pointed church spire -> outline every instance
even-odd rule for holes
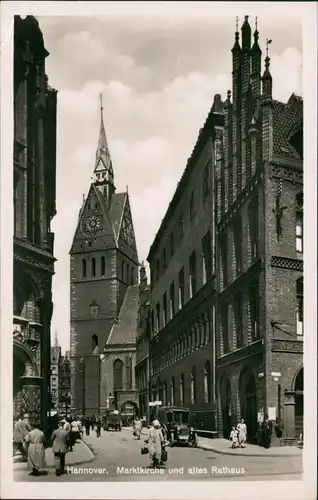
[[[59,346],[58,341],[57,330],[55,330],[55,333],[54,346],[57,347]]]
[[[103,105],[102,94],[100,94],[100,129],[97,149],[96,154],[96,158],[93,181],[96,186],[99,190],[107,199],[107,204],[110,208],[112,194],[113,194],[115,190],[114,181],[114,176],[111,158],[107,141],[103,117]]]

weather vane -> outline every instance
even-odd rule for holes
[[[266,38],[266,57],[268,57],[268,46],[272,43],[272,39],[270,39]]]
[[[103,110],[103,96],[101,92],[100,94],[100,98],[101,110]]]
[[[236,18],[236,31],[238,32],[239,19],[237,15]]]
[[[258,18],[256,15],[255,20],[255,29],[257,32],[258,24]]]

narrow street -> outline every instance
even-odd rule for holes
[[[95,432],[84,438],[86,443],[94,450],[95,459],[91,462],[69,467],[68,474],[61,477],[56,477],[52,468],[48,470],[48,474],[37,477],[29,476],[29,471],[25,470],[15,471],[14,477],[16,481],[31,481],[35,482],[50,481],[141,481],[180,480],[225,480],[258,480],[262,479],[279,480],[301,480],[301,457],[283,457],[279,458],[267,457],[261,458],[224,455],[205,450],[180,447],[168,448],[168,461],[162,468],[155,470],[151,469],[148,455],[141,455],[140,450],[142,441],[135,440],[130,431],[122,430],[122,432],[103,432],[100,438],[97,438]]]

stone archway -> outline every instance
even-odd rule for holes
[[[252,443],[256,442],[257,430],[257,392],[255,378],[253,372],[249,369],[243,369],[240,376],[239,384],[240,406],[240,410],[241,418],[244,419],[247,427],[248,442]]]
[[[222,415],[223,437],[228,439],[230,434],[232,423],[232,403],[231,386],[229,377],[224,373],[220,382],[220,387],[221,407]]]
[[[295,394],[295,435],[298,440],[299,436],[303,433],[303,376],[304,372],[303,367],[301,367],[295,377],[294,382],[294,387],[293,387]]]
[[[131,425],[135,419],[139,416],[139,410],[138,406],[135,401],[127,400],[122,403],[120,407],[121,416],[122,420],[124,426]]]

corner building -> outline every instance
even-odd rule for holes
[[[98,414],[101,408],[107,407],[109,395],[113,399],[118,396],[116,404],[122,405],[127,397],[136,407],[136,397],[134,376],[136,325],[138,309],[138,258],[128,192],[115,193],[114,173],[103,121],[103,110],[101,106],[101,122],[94,171],[94,178],[80,212],[70,254],[71,330],[71,412],[85,414]]]
[[[49,86],[44,64],[49,54],[45,48],[43,37],[38,21],[31,15],[23,19],[19,16],[14,16],[14,100],[13,104],[14,116],[14,145],[13,170],[14,208],[13,269],[14,273],[13,282],[13,411],[14,419],[24,413],[28,413],[31,419],[46,432],[50,387],[50,330],[53,307],[52,298],[52,277],[54,273],[54,235],[51,230],[51,221],[56,213],[56,194],[55,190],[56,170],[56,126],[57,92]]]
[[[219,132],[216,142],[216,245],[218,277],[217,330],[217,368],[218,424],[219,434],[228,437],[231,427],[242,418],[246,420],[250,441],[256,440],[257,422],[265,412],[273,420],[279,418],[284,422],[284,439],[291,444],[302,431],[303,407],[303,100],[293,94],[287,103],[277,102],[272,95],[272,79],[267,44],[264,70],[261,77],[262,55],[258,42],[259,34],[256,28],[253,38],[247,15],[241,29],[241,44],[238,31],[232,51],[232,98],[229,90],[224,107],[224,127]]]
[[[184,405],[192,410],[197,428],[216,431],[217,427],[215,358],[215,333],[216,279],[214,231],[214,164],[215,160],[214,143],[218,128],[223,125],[223,106],[220,96],[216,95],[211,110],[198,138],[197,142],[151,248],[147,259],[150,265],[151,277],[151,291],[150,295],[151,323],[150,358],[151,368],[151,393],[149,397],[153,400],[161,400],[164,405]]]

